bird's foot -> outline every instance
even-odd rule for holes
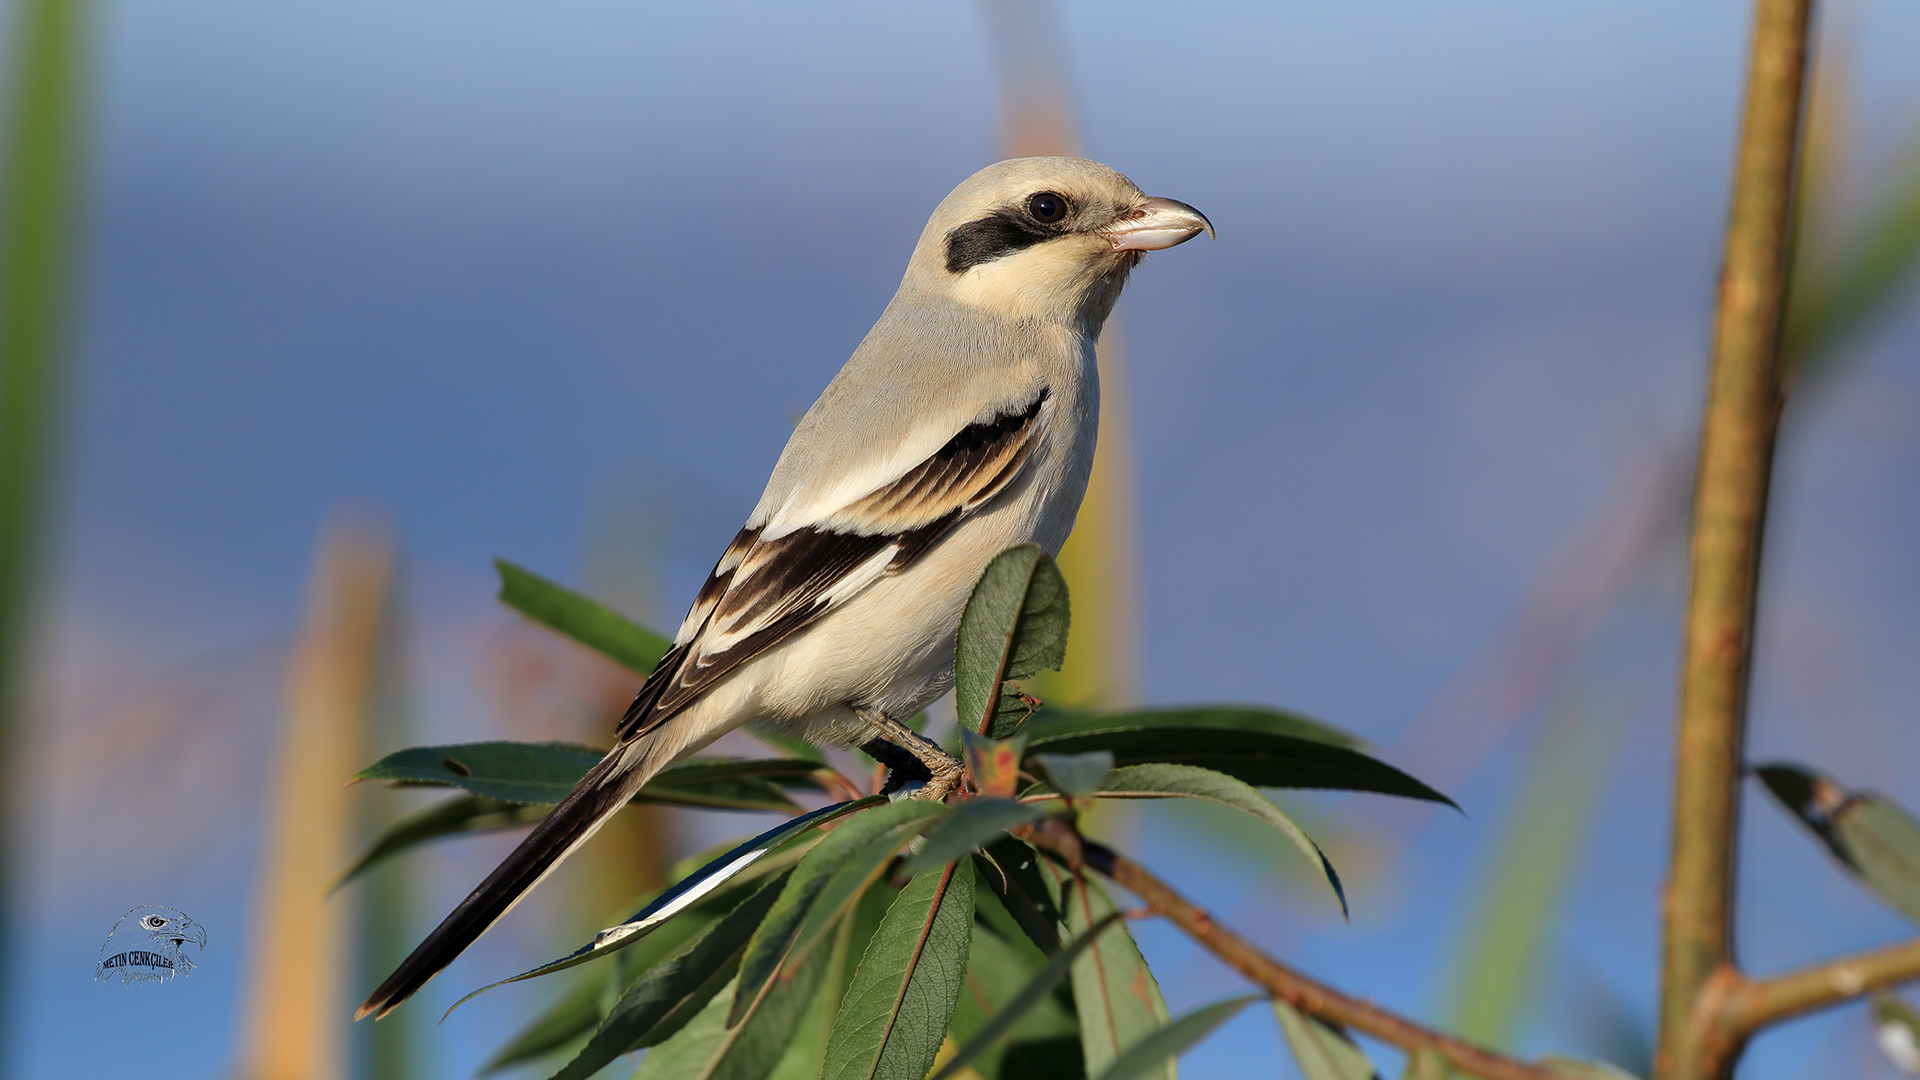
[[[965,764],[946,752],[937,744],[896,720],[876,711],[856,710],[880,735],[860,748],[887,768],[888,772],[880,793],[900,797],[899,792],[910,792],[904,797],[930,801],[943,801],[961,787],[965,774]]]

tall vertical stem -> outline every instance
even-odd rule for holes
[[[1657,1075],[1664,1080],[1704,1080],[1722,1065],[1700,1051],[1695,1022],[1715,974],[1731,964],[1731,907],[1742,749],[1762,535],[1781,398],[1778,355],[1790,252],[1792,195],[1808,48],[1811,0],[1756,0],[1749,73],[1720,289],[1693,518],[1690,599],[1685,629],[1670,873],[1665,909],[1665,941]]]

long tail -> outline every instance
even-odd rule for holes
[[[355,1019],[385,1016],[446,967],[625,804],[662,765],[649,750],[652,740],[644,737],[617,747],[582,779],[560,804],[432,931],[356,1011]]]

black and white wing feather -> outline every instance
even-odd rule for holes
[[[1029,401],[968,425],[927,458],[892,481],[816,521],[773,535],[770,526],[750,524],[734,538],[702,589],[670,650],[625,715],[617,732],[622,743],[642,735],[675,714],[714,682],[782,639],[854,597],[885,576],[901,572],[960,521],[1004,492],[1019,476],[1046,432],[1050,394],[1043,386]]]

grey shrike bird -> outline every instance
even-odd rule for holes
[[[917,243],[900,287],[880,319],[793,432],[755,509],[716,565],[665,655],[621,720],[615,747],[367,999],[356,1016],[386,1015],[452,961],[661,770],[753,719],[825,744],[861,745],[899,770],[916,766],[927,782],[914,796],[943,800],[960,781],[961,764],[902,724],[952,685],[956,627],[975,580],[998,552],[1027,541],[1057,553],[1073,525],[1093,464],[1099,405],[1094,343],[1143,252],[1171,247],[1212,228],[1202,213],[1180,202],[1146,196],[1122,174],[1088,159],[1028,158],[996,163],[966,180],[938,205]]]

